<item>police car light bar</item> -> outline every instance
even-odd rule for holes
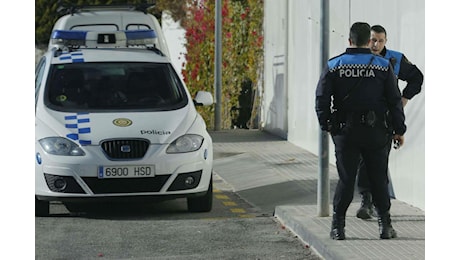
[[[134,30],[132,31],[125,31],[125,33],[127,41],[127,45],[130,46],[142,46],[153,47],[155,43],[155,41],[157,37],[155,31],[151,30]]]
[[[62,45],[67,47],[68,46],[84,46],[86,41],[86,31],[74,31],[60,30],[56,30],[52,32],[51,39],[52,44],[61,46]]]
[[[156,33],[152,30],[142,30],[120,31],[110,31],[106,32],[86,31],[58,30],[52,31],[51,40],[52,44],[62,48],[79,48],[83,47],[90,48],[114,48],[139,47],[154,47],[157,39]]]

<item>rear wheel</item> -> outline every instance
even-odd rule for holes
[[[35,216],[40,217],[49,216],[49,201],[46,201],[38,200],[36,196],[35,198]]]
[[[191,197],[187,198],[187,203],[189,213],[190,212],[207,212],[211,211],[212,207],[213,195],[213,184],[212,177],[211,175],[210,181],[207,192],[204,196],[196,197]]]

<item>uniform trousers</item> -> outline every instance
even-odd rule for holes
[[[369,192],[371,191],[369,181],[367,174],[367,168],[364,162],[361,157],[358,167],[357,180],[357,186],[358,192],[362,194],[363,193]],[[391,199],[396,199],[392,183],[390,174],[388,169],[388,178],[387,182],[389,193]],[[388,154],[390,153],[391,149],[391,141],[389,141],[387,146],[387,150]]]
[[[339,176],[339,180],[335,192],[333,200],[333,209],[335,214],[339,217],[345,217],[348,208],[353,198],[357,171],[359,162],[361,157],[367,168],[369,184],[374,203],[377,209],[379,215],[389,212],[391,206],[387,183],[388,181],[387,171],[388,163],[388,146],[391,145],[391,136],[383,125],[378,124],[373,127],[357,123],[347,125],[336,134],[332,136],[335,147],[336,164]]]

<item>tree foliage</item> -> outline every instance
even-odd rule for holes
[[[256,91],[263,58],[263,36],[262,32],[263,12],[263,0],[222,0],[222,94],[221,115],[222,123],[221,128],[228,129],[233,127],[232,122],[233,117],[231,109],[239,106],[238,100],[243,84],[248,81],[252,83],[252,91]],[[215,0],[187,0],[186,16],[182,21],[182,25],[186,31],[186,63],[182,74],[192,94],[200,90],[206,90],[214,92],[214,77],[215,5]],[[214,125],[214,108],[205,107],[200,111],[208,125]],[[254,108],[257,104],[257,100],[253,100]],[[252,117],[256,116],[253,111]]]

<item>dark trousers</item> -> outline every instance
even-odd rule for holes
[[[361,157],[359,162],[357,176],[357,188],[359,193],[371,192],[371,191],[367,170],[367,168],[362,158],[363,157]],[[395,199],[395,196],[389,172],[387,172],[388,178],[387,183],[390,196],[390,198]],[[389,141],[387,146],[387,150],[388,154],[388,156],[391,150],[391,141]]]
[[[387,185],[388,179],[387,173],[388,161],[388,147],[391,142],[391,137],[386,129],[382,126],[369,127],[364,125],[357,124],[347,126],[341,130],[339,134],[332,136],[335,146],[336,164],[339,176],[339,181],[336,188],[333,200],[333,207],[335,214],[340,217],[345,217],[348,208],[353,198],[357,171],[359,162],[361,157],[367,168],[369,184],[375,205],[379,214],[384,214],[390,210],[390,199]]]

